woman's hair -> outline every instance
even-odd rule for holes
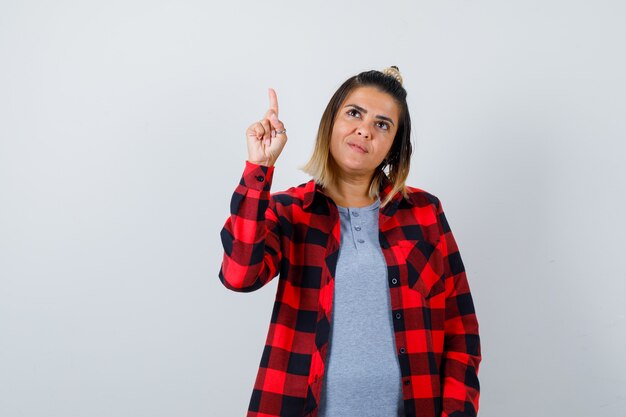
[[[373,70],[363,72],[346,80],[338,89],[331,98],[323,114],[320,122],[313,154],[308,162],[301,169],[312,176],[316,183],[324,187],[328,186],[334,182],[336,175],[336,164],[330,153],[330,142],[335,120],[341,104],[351,92],[360,87],[370,86],[375,87],[394,98],[400,108],[399,122],[397,131],[391,148],[387,156],[374,172],[369,189],[369,194],[371,198],[379,197],[379,188],[385,177],[391,181],[392,189],[382,202],[380,206],[385,206],[399,192],[407,198],[405,182],[409,172],[412,147],[410,140],[411,126],[410,116],[406,99],[407,92],[402,85],[402,78],[397,67],[393,66],[382,71]]]

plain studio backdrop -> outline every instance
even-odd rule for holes
[[[414,157],[408,183],[439,196],[460,247],[477,310],[484,357],[480,370],[482,417],[626,416],[626,266],[625,262],[626,156],[626,3],[622,1],[478,1],[464,0],[385,2],[367,0],[304,2],[111,1],[101,2],[1,0],[0,13],[0,415],[4,417],[244,416],[267,333],[278,278],[257,292],[244,294],[227,291],[217,278],[223,252],[219,234],[229,212],[229,202],[247,159],[244,130],[267,111],[267,87],[275,87],[289,140],[277,164],[272,191],[278,191],[309,180],[299,168],[309,158],[323,108],[342,81],[361,71],[397,65],[404,76],[413,124]]]

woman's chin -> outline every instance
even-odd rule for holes
[[[368,164],[363,161],[351,159],[347,159],[337,164],[340,169],[344,172],[348,174],[360,174],[364,175],[373,173],[375,167],[369,166],[372,164]]]

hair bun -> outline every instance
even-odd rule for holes
[[[403,79],[397,66],[392,66],[386,68],[382,70],[382,73],[395,79],[402,85],[403,83]]]

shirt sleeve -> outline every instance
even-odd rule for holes
[[[230,213],[220,234],[224,253],[219,275],[220,280],[225,287],[231,290],[241,292],[251,292],[262,287],[278,274],[281,259],[279,223],[276,215],[274,202],[270,195],[270,189],[274,168],[255,164],[247,161],[241,179],[232,196],[230,206]]]
[[[443,410],[442,417],[475,417],[478,411],[479,399],[479,390],[478,371],[481,355],[479,328],[471,294],[464,267],[457,244],[447,221],[440,200],[437,209],[437,215],[443,234],[440,242],[443,254],[446,298],[445,313],[445,327],[442,378],[443,382]]]

